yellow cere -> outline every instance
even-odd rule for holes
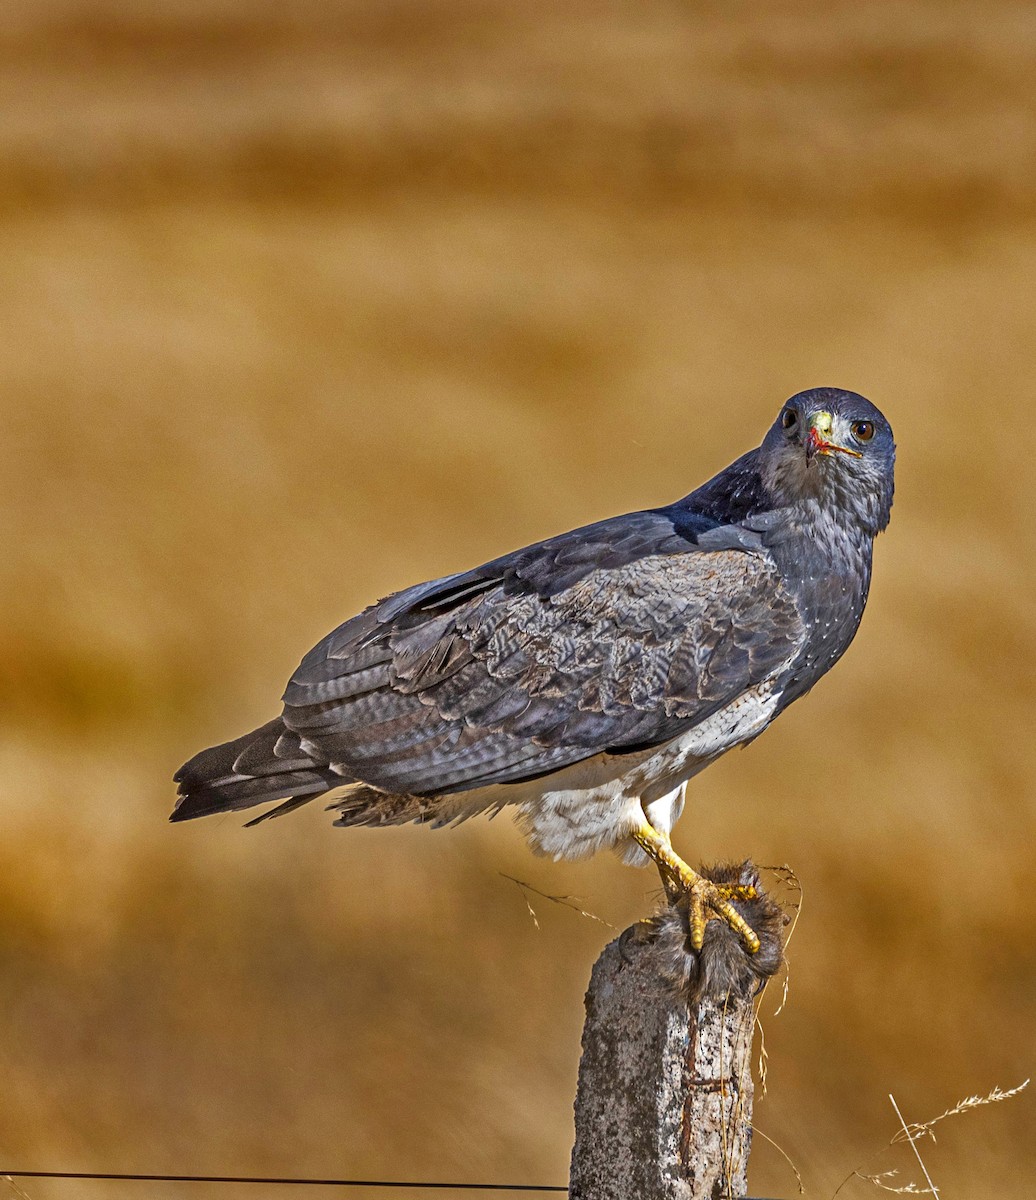
[[[810,427],[825,439],[829,438],[832,432],[832,416],[830,412],[822,411],[813,415],[810,421]]]

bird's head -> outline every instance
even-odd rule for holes
[[[895,446],[891,426],[874,404],[856,393],[833,388],[818,388],[799,393],[786,402],[760,448],[760,469],[765,485],[781,505],[810,499],[847,516],[873,536],[888,524],[893,497]]]

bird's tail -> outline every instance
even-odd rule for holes
[[[352,781],[334,772],[329,766],[314,762],[302,751],[299,738],[278,718],[255,730],[229,742],[201,751],[181,767],[174,777],[178,785],[178,798],[170,820],[181,821],[221,812],[239,810],[274,800],[285,801],[248,824],[290,811],[332,789]]]

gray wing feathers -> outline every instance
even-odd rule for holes
[[[171,819],[179,821],[223,811],[245,808],[272,800],[287,799],[288,803],[265,815],[287,810],[344,782],[325,764],[315,762],[302,746],[302,739],[293,731],[286,729],[280,717],[261,727],[229,742],[201,751],[181,767],[174,777],[179,785],[179,798]]]
[[[522,562],[508,579],[488,567],[400,593],[338,628],[304,660],[285,693],[284,725],[298,736],[302,753],[386,791],[432,795],[534,776],[607,750],[617,751],[668,740],[752,686],[777,673],[800,650],[805,632],[800,614],[768,555],[738,547],[685,553],[654,553],[621,565],[590,568],[581,559],[567,588],[537,588],[538,558],[522,576]],[[581,556],[579,543],[553,550],[561,573]]]

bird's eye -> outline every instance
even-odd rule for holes
[[[869,442],[873,438],[875,431],[875,426],[872,422],[866,421],[856,421],[851,424],[851,432],[853,436],[858,442],[863,443]]]
[[[789,408],[782,412],[781,420],[782,428],[787,431],[792,429],[796,426],[798,419],[797,413],[793,410]]]

